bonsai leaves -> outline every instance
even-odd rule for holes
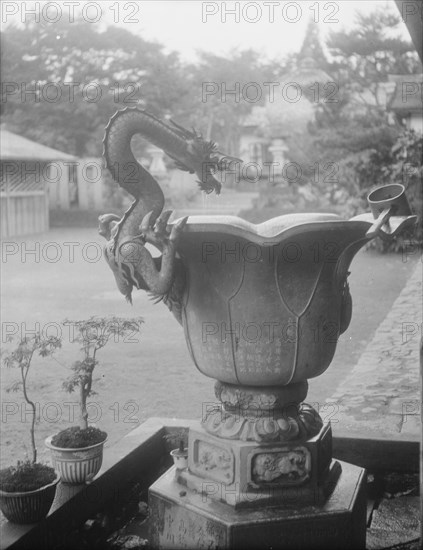
[[[69,393],[71,393],[80,385],[84,386],[90,385],[90,387],[87,395],[95,395],[95,392],[91,389],[90,380],[92,380],[92,374],[95,367],[98,363],[98,360],[94,360],[89,357],[85,357],[82,361],[78,360],[73,363],[71,368],[74,372],[74,374],[64,381],[62,385],[63,389]]]
[[[128,341],[135,333],[139,332],[143,321],[141,317],[130,319],[114,317],[92,317],[87,320],[74,321],[66,320],[62,323],[71,329],[73,333],[71,339],[81,344],[82,360],[76,360],[71,366],[73,373],[63,384],[63,388],[70,393],[79,388],[80,422],[80,429],[88,429],[87,398],[95,393],[92,389],[93,377],[94,368],[99,364],[96,353],[106,346],[113,338],[115,342],[124,341]]]
[[[21,380],[15,382],[6,390],[9,392],[17,392],[22,388],[25,396],[27,395],[26,380],[31,364],[33,357],[35,353],[42,357],[46,357],[52,355],[57,349],[61,347],[61,339],[53,336],[44,336],[38,331],[30,337],[26,336],[21,339],[15,349],[3,357],[3,362],[6,367],[11,368],[19,368],[21,372]],[[9,342],[13,341],[13,337],[8,337]]]
[[[44,336],[39,330],[29,337],[25,336],[19,342],[16,348],[10,353],[3,358],[3,362],[6,367],[20,368],[21,379],[13,384],[7,391],[17,391],[22,388],[24,399],[30,407],[31,413],[31,425],[30,429],[32,456],[32,463],[35,464],[37,459],[37,451],[35,443],[35,431],[36,409],[35,403],[28,397],[27,382],[27,378],[32,362],[33,358],[36,353],[42,357],[46,357],[53,354],[57,348],[61,348],[61,338],[50,336]]]
[[[96,354],[110,342],[134,342],[133,335],[139,332],[143,321],[141,317],[129,319],[112,316],[110,317],[92,317],[86,320],[71,321],[65,320],[62,324],[69,327],[70,342],[80,343],[83,356],[71,365],[72,374],[62,385],[67,392],[74,392],[78,387],[81,416],[82,416],[80,424],[86,427],[88,418],[86,407],[86,399],[94,393],[92,389],[94,368],[99,364]],[[62,338],[55,336],[48,336],[41,331],[37,331],[29,336],[22,337],[14,349],[10,353],[2,352],[2,363],[9,368],[18,368],[20,372],[20,379],[13,383],[6,391],[13,392],[22,391],[25,400],[30,408],[32,418],[30,431],[31,435],[32,462],[36,462],[37,454],[35,443],[34,433],[36,418],[36,410],[35,403],[30,399],[27,386],[27,379],[34,356],[47,357],[53,355],[56,350],[62,347]],[[11,336],[7,341],[14,341]]]
[[[51,336],[50,337],[44,336],[38,331],[30,337],[25,336],[21,339],[15,350],[5,356],[3,359],[5,366],[10,367],[18,367],[25,371],[29,370],[33,356],[37,352],[41,357],[46,357],[53,354],[56,349],[61,347],[61,342],[60,338]],[[14,340],[10,336],[9,341]]]
[[[87,320],[72,321],[67,319],[63,321],[63,325],[70,327],[71,340],[82,344],[82,350],[87,353],[95,349],[97,350],[103,348],[113,336],[116,343],[119,339],[123,339],[131,337],[140,330],[143,319],[140,317],[130,319],[113,316],[111,317],[92,317]]]

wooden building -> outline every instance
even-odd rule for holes
[[[0,127],[0,174],[1,232],[2,238],[38,233],[47,231],[49,227],[49,195],[56,187],[59,192],[64,192],[68,197],[72,195],[72,188],[77,189],[77,179],[72,180],[77,171],[77,158],[68,154],[40,144]]]

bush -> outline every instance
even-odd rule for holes
[[[422,188],[423,170],[422,162],[423,148],[423,137],[412,130],[406,130],[399,136],[391,150],[391,156],[389,164],[380,167],[384,178],[384,183],[399,183],[405,186],[405,192],[413,214],[417,215],[418,219],[417,225],[414,230],[409,230],[390,241],[384,241],[377,239],[372,242],[371,246],[382,252],[394,251],[397,252],[402,250],[405,244],[412,242],[421,246],[423,242],[422,213],[423,205],[423,192]]]

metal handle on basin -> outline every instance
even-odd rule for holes
[[[380,232],[382,227],[386,224],[389,224],[389,219],[395,209],[392,205],[390,208],[385,208],[379,216],[376,221],[369,229],[366,233],[366,237],[372,238],[377,236]]]
[[[405,192],[405,187],[401,184],[389,184],[377,188],[370,192],[367,199],[372,212],[375,219],[379,219],[381,214],[388,208],[393,207],[391,215],[400,216],[408,216],[412,214]]]
[[[371,238],[378,236],[391,238],[406,226],[414,224],[416,218],[412,214],[405,192],[405,187],[401,184],[389,184],[377,188],[370,192],[367,199],[373,215],[375,222],[366,233],[366,237]]]

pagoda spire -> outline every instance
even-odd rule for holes
[[[327,69],[329,64],[324,51],[321,41],[319,26],[318,25],[311,16],[310,16],[302,46],[298,55],[298,65],[314,66],[316,68]]]

